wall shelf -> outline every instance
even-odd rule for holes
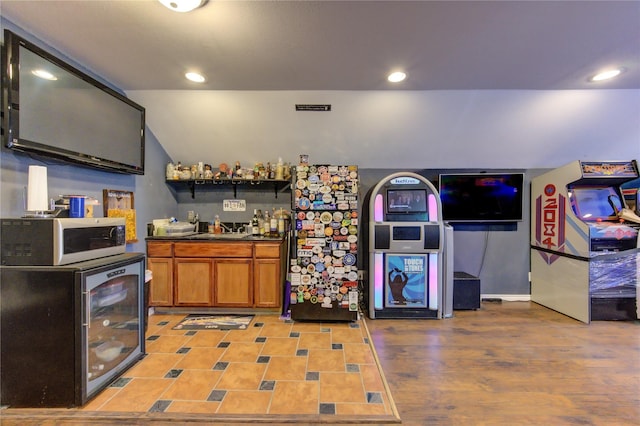
[[[238,187],[250,190],[260,190],[264,191],[268,189],[273,191],[276,199],[279,193],[286,191],[290,188],[291,182],[287,180],[261,179],[239,179],[219,178],[217,179],[198,179],[166,180],[167,185],[171,186],[176,190],[188,189],[191,193],[191,197],[195,198],[196,189],[206,191],[227,189],[232,186],[234,197],[236,199]]]

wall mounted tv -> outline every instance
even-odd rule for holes
[[[439,193],[442,205],[443,220],[451,222],[508,222],[521,221],[523,217],[523,185],[524,175],[520,173],[483,173],[473,174],[461,173],[459,174],[440,174],[439,179]]]
[[[144,174],[145,142],[145,109],[141,106],[44,50],[6,29],[4,33],[3,65],[3,136],[5,146],[15,150],[56,158],[86,166],[119,173]]]

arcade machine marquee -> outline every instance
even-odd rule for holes
[[[620,185],[639,178],[637,162],[586,162],[576,161],[532,179],[531,276],[531,300],[586,323],[595,320],[632,320],[638,318],[638,286],[640,282],[640,217],[626,206]]]

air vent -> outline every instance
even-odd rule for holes
[[[296,111],[331,111],[331,104],[297,104],[295,105]]]

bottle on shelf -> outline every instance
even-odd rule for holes
[[[284,170],[282,159],[283,158],[279,157],[278,160],[276,167],[275,179],[281,180],[284,179]]]
[[[254,209],[254,214],[252,220],[251,219],[252,236],[258,236],[259,234],[259,224],[257,212],[257,209]]]

